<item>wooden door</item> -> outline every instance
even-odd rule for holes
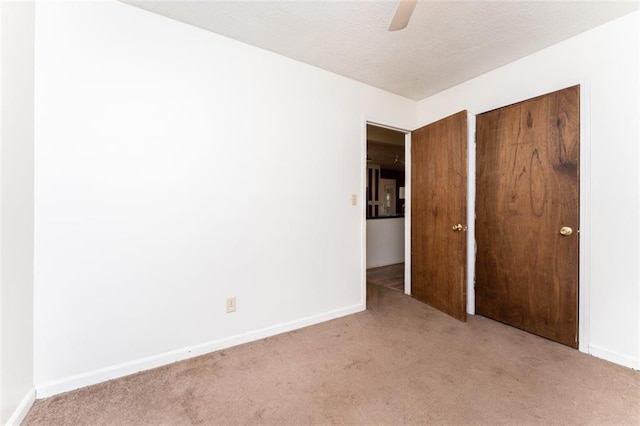
[[[466,321],[466,238],[467,190],[467,112],[463,111],[412,132],[411,147],[411,254],[411,267],[412,271],[411,290],[413,297],[438,309],[462,321]]]
[[[576,348],[578,343],[578,294],[579,128],[579,86],[569,88],[477,116],[477,180],[476,225],[477,252],[476,263],[476,313]],[[562,227],[571,227],[572,235],[561,235]]]

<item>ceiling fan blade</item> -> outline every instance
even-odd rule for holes
[[[395,31],[400,30],[406,28],[416,5],[417,0],[399,0],[396,10],[390,25],[388,29],[390,31]]]

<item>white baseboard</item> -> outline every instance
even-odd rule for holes
[[[631,356],[613,351],[600,347],[596,345],[589,345],[589,353],[594,356],[617,364],[637,370],[640,370],[640,360]]]
[[[204,343],[112,366],[75,375],[59,380],[36,384],[37,399],[39,399],[129,375],[220,350],[290,331],[360,312],[366,309],[365,304],[359,304],[300,319]]]
[[[33,405],[36,399],[36,392],[35,388],[31,388],[26,394],[16,409],[7,421],[6,426],[19,426],[26,417],[29,411]]]

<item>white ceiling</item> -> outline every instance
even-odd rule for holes
[[[254,0],[250,1],[122,0],[126,3],[239,40],[415,100],[419,100],[638,9],[640,1],[490,1],[486,0],[464,1],[419,1],[409,24],[405,30],[393,32],[387,30],[398,0],[366,1],[277,1]]]

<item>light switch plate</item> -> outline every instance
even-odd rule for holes
[[[235,297],[231,297],[226,299],[226,313],[231,313],[236,311],[236,299]]]

